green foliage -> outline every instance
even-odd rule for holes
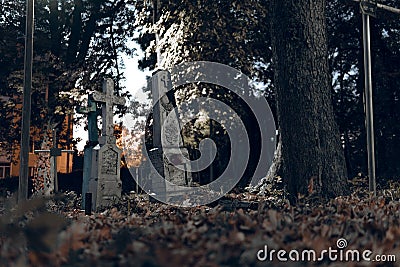
[[[154,21],[153,5],[137,1],[138,15],[136,21],[140,34],[138,41],[146,53],[140,64],[140,68],[152,68],[156,67],[155,54],[158,49],[163,56],[159,66],[167,69],[182,62],[202,60],[220,62],[240,70],[255,81],[266,83],[265,87],[257,93],[266,95],[273,103],[272,73],[270,61],[271,55],[268,32],[268,17],[267,11],[268,1],[224,1],[158,1],[157,17]],[[240,99],[227,90],[217,86],[201,84],[197,85],[183,86],[176,89],[175,96],[178,106],[196,96],[200,96],[218,99],[233,108],[245,123],[254,149],[251,154],[251,163],[245,175],[247,179],[251,178],[259,152],[257,143],[261,138],[258,130],[254,126],[254,119],[250,110]],[[208,127],[210,120],[204,121],[193,120],[184,131],[184,139],[187,145],[191,147],[190,153],[192,158],[198,158],[197,151],[200,140],[204,138],[211,138],[215,140],[218,148],[217,157],[213,165],[214,177],[223,172],[230,156],[230,143],[226,133],[219,124],[215,124],[211,131]],[[206,169],[200,176],[206,181],[210,180],[210,170]],[[159,43],[155,43],[155,34],[159,36]],[[195,128],[199,130],[195,132]]]
[[[339,1],[327,1],[328,5],[327,10],[330,64],[333,75],[333,91],[335,111],[340,128],[350,178],[360,172],[366,173],[366,146],[365,119],[363,103],[364,80],[362,44],[362,27],[361,16],[358,3],[354,3]],[[397,156],[400,152],[400,147],[397,141],[400,131],[400,104],[399,100],[400,76],[400,27],[397,16],[389,12],[380,10],[375,18],[371,18],[371,35],[372,71],[376,147],[377,165],[377,174],[381,177],[399,177],[400,170],[396,161]],[[400,8],[398,1],[381,1],[381,3],[392,7]]]
[[[142,68],[155,68],[156,50],[160,49],[164,58],[161,66],[166,68],[184,61],[203,60],[217,61],[239,69],[256,81],[264,82],[266,86],[264,92],[275,114],[272,59],[270,44],[269,1],[161,1],[158,10],[159,17],[153,26],[153,10],[150,1],[137,1],[138,16],[135,20],[141,35],[137,40],[146,53],[140,64]],[[327,1],[328,48],[330,68],[332,75],[332,89],[334,109],[344,148],[349,178],[360,172],[367,173],[366,161],[365,119],[363,101],[364,80],[363,75],[362,32],[361,15],[357,1]],[[400,170],[396,162],[397,156],[400,152],[398,137],[400,133],[399,79],[400,75],[400,28],[397,15],[379,10],[376,18],[371,18],[372,40],[373,80],[374,93],[377,165],[378,175],[382,177],[400,176]],[[187,88],[175,96],[179,99],[183,93],[187,98],[192,94],[199,94],[203,88],[195,90]],[[397,8],[400,7],[398,1],[388,0],[381,3]],[[156,47],[155,36],[158,31],[160,42]],[[217,93],[211,89],[207,89],[207,95]]]
[[[167,68],[185,61],[206,60],[220,62],[239,69],[244,73],[255,78],[259,81],[267,82],[271,77],[270,67],[268,65],[271,55],[268,32],[268,15],[267,11],[268,1],[224,1],[161,1],[158,10],[159,16],[153,26],[152,5],[138,6],[137,26],[142,30],[138,41],[147,52],[141,66],[145,68],[154,66],[155,62],[150,62],[156,50],[160,49],[164,59],[161,66]],[[155,33],[159,33],[159,42],[156,46],[154,38]]]
[[[93,90],[100,90],[103,78],[112,77],[116,83],[117,94],[128,96],[128,92],[122,92],[120,81],[124,78],[120,69],[123,64],[119,58],[117,53],[134,53],[127,45],[127,40],[132,37],[134,32],[133,25],[129,23],[134,14],[132,7],[132,1],[114,0],[101,1],[91,0],[40,0],[35,2],[34,60],[33,65],[32,114],[32,125],[42,130],[45,124],[62,122],[67,115],[72,113],[75,106],[79,104],[82,96]],[[3,1],[0,10],[2,17],[0,24],[0,59],[0,95],[11,97],[1,111],[1,118],[9,119],[0,126],[7,132],[13,129],[15,133],[1,140],[9,144],[13,139],[17,141],[20,116],[10,115],[14,113],[19,114],[18,103],[21,103],[21,97],[23,81],[23,63],[25,20],[24,12],[25,8],[25,1],[20,0],[11,2]],[[125,112],[124,108],[118,112]]]

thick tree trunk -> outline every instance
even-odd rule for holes
[[[340,142],[338,127],[334,119],[333,107],[331,97],[331,81],[329,73],[327,57],[327,43],[325,17],[325,1],[315,0],[271,0],[271,6],[272,19],[271,24],[272,43],[275,66],[275,82],[277,93],[277,111],[282,140],[283,178],[287,184],[292,200],[296,198],[298,194],[317,193],[323,196],[330,197],[346,194],[348,190],[345,161],[343,152]]]

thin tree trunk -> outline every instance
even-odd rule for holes
[[[330,197],[346,194],[348,190],[345,161],[343,151],[340,143],[338,127],[334,119],[333,107],[331,97],[331,86],[327,56],[327,46],[325,16],[325,1],[285,0],[271,0],[271,6],[272,19],[271,24],[272,44],[275,66],[275,82],[277,93],[277,111],[282,140],[283,176],[293,201],[298,194],[317,193],[323,196]]]
[[[282,167],[283,163],[282,158],[282,145],[281,138],[279,138],[278,141],[278,143],[276,147],[276,151],[275,152],[273,161],[271,166],[267,174],[266,179],[267,180],[271,180],[277,177],[282,175]]]
[[[52,185],[54,181],[52,181],[50,173],[50,153],[42,152],[37,155],[37,159],[36,170],[35,175],[33,181],[34,193],[41,195],[50,195],[52,192]],[[52,141],[50,137],[51,135],[51,128],[50,123],[47,125],[43,134],[43,140],[40,149],[43,150],[49,150],[52,146]]]

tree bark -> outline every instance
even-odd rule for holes
[[[60,23],[59,22],[60,13],[58,9],[58,0],[50,0],[49,3],[50,14],[49,15],[49,22],[51,41],[51,50],[54,55],[58,57],[60,56],[60,50],[61,46],[60,46],[62,38],[61,35]]]
[[[331,81],[328,67],[326,25],[325,18],[325,1],[315,0],[271,0],[271,34],[275,68],[275,84],[277,92],[277,106],[278,122],[281,130],[282,146],[282,169],[283,177],[292,201],[300,194],[315,193],[325,197],[333,197],[348,193],[348,188],[344,155],[340,142],[339,130],[334,118],[333,108],[331,96]]]

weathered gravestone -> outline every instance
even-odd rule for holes
[[[49,196],[54,193],[58,191],[58,187],[57,164],[57,157],[61,156],[61,152],[73,153],[75,150],[63,150],[58,148],[57,139],[57,132],[55,128],[52,131],[52,145],[53,145],[50,149],[34,150],[34,153],[38,154],[39,153],[49,153],[50,158],[49,175],[40,175],[44,172],[48,171],[41,166],[38,170],[38,173],[43,180],[43,186],[40,191],[43,190],[42,195]],[[47,143],[47,140],[43,141]]]
[[[98,133],[97,120],[98,112],[96,104],[93,100],[91,95],[89,95],[88,100],[87,107],[79,107],[77,110],[78,113],[87,115],[88,125],[88,141],[84,149],[84,159],[82,189],[82,208],[85,208],[86,198],[86,193],[89,193],[89,181],[92,176],[92,173],[96,172],[97,166],[92,164],[93,160],[92,159],[94,147],[98,144]]]
[[[152,91],[153,101],[153,148],[148,151],[149,158],[154,168],[165,180],[161,179],[154,179],[156,173],[150,173],[151,185],[151,191],[157,194],[157,199],[163,201],[167,201],[171,198],[182,197],[186,194],[176,186],[191,186],[192,180],[190,166],[186,164],[183,158],[189,159],[189,155],[187,150],[183,145],[182,137],[179,128],[178,115],[175,109],[175,103],[173,93],[170,89],[172,88],[170,73],[165,70],[158,70],[151,76],[150,85]],[[177,124],[173,125],[165,123],[169,115],[175,116]]]
[[[54,189],[54,185],[51,180],[50,170],[51,168],[50,156],[49,153],[40,153],[40,154],[36,151],[38,154],[36,165],[36,171],[34,172],[33,183],[33,188],[35,193],[40,194],[46,195],[50,195]],[[51,136],[50,138],[50,133],[53,127],[48,123],[47,128],[44,132],[42,140],[40,147],[40,150],[44,150],[48,151],[52,145]],[[46,190],[45,184],[49,185]]]
[[[120,167],[121,151],[116,145],[116,139],[114,135],[113,110],[114,105],[125,105],[125,98],[114,96],[114,84],[112,79],[106,79],[103,83],[103,92],[94,92],[92,96],[94,102],[101,103],[102,105],[102,134],[99,138],[99,145],[92,149],[92,164],[89,182],[88,192],[92,193],[92,209],[95,210],[102,206],[108,206],[113,203],[114,200],[121,197],[122,185],[120,178]]]

